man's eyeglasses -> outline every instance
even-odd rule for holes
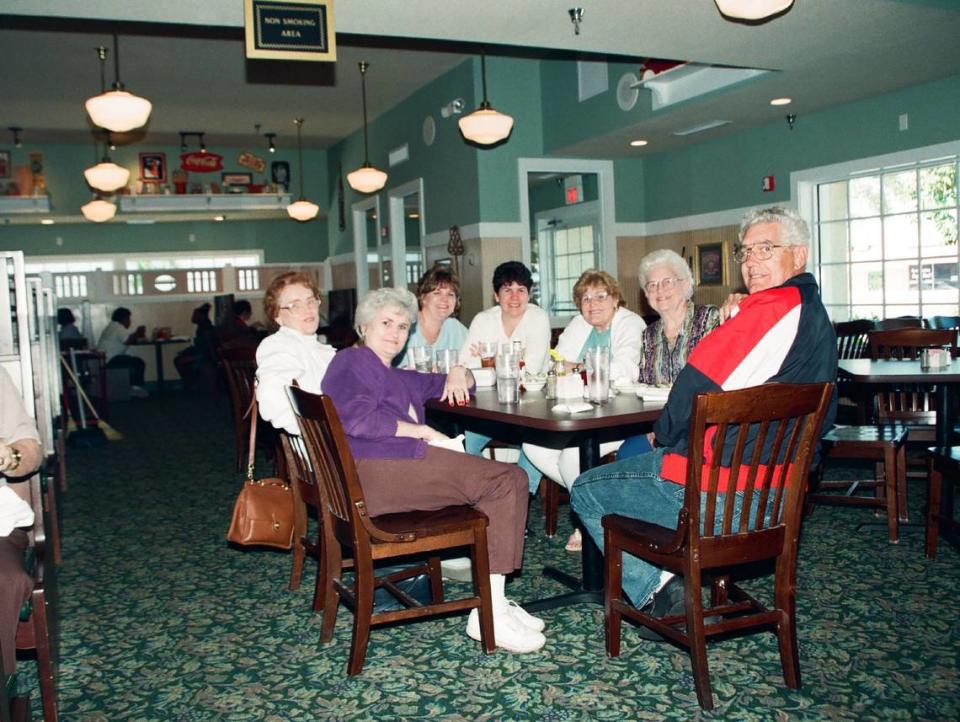
[[[658,288],[664,292],[668,292],[673,289],[676,285],[685,279],[678,277],[668,277],[658,280],[660,281],[652,281],[645,284],[644,289],[646,294],[649,295],[657,292]]]
[[[279,306],[280,309],[289,311],[295,314],[299,314],[309,310],[317,309],[320,305],[320,299],[315,297],[305,299],[299,299],[294,301],[287,305],[283,305]]]
[[[581,305],[589,304],[594,301],[601,303],[607,300],[611,295],[605,291],[600,291],[595,293],[583,295],[581,298]]]
[[[739,246],[734,249],[733,257],[737,263],[743,263],[752,257],[758,261],[765,261],[770,259],[773,254],[773,249],[788,247],[781,244],[762,243],[758,243],[747,246]]]

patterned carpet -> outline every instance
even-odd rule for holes
[[[622,656],[611,660],[604,655],[601,607],[579,606],[546,613],[548,644],[541,653],[521,656],[500,652],[487,656],[463,632],[463,616],[373,631],[364,673],[355,679],[345,676],[351,614],[341,608],[333,643],[318,645],[318,618],[311,613],[312,573],[298,592],[287,592],[288,554],[229,549],[223,539],[241,476],[232,473],[233,448],[226,401],[174,396],[116,405],[112,422],[127,438],[102,449],[69,451],[69,491],[64,497],[64,547],[60,572],[61,658],[59,688],[61,720],[137,721],[504,720],[953,720],[960,716],[958,599],[960,595],[960,560],[954,550],[942,547],[936,563],[923,558],[921,533],[905,530],[900,545],[888,545],[884,531],[856,531],[856,525],[873,517],[869,510],[821,508],[806,523],[800,561],[798,595],[802,690],[784,687],[774,635],[764,634],[721,641],[709,647],[716,710],[707,714],[697,706],[687,654],[672,646],[639,640],[625,625]],[[532,523],[538,535],[527,543],[524,574],[508,585],[508,595],[521,601],[564,591],[537,573],[547,560],[576,572],[580,559],[562,550],[569,522],[554,540],[545,540],[539,513]],[[913,483],[910,514],[917,520],[925,491]],[[757,595],[769,599],[769,581],[762,578],[750,584]],[[32,664],[23,663],[21,687],[34,686]],[[34,715],[40,719],[39,693],[33,691]]]

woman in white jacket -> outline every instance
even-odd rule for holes
[[[613,382],[633,383],[638,379],[642,336],[645,324],[640,316],[626,308],[616,279],[604,271],[589,269],[582,274],[573,288],[573,300],[581,312],[570,321],[558,340],[556,352],[563,357],[568,372],[579,373],[586,350],[600,346],[610,347],[611,362],[610,377]],[[560,450],[524,443],[523,452],[534,466],[550,479],[570,489],[580,472],[578,447],[570,447]],[[601,445],[600,451],[602,455],[617,449],[623,441],[614,441]],[[573,551],[579,550],[580,538],[578,532],[573,533],[566,548]]]

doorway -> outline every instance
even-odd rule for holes
[[[389,208],[392,266],[404,270],[395,277],[394,285],[405,287],[415,293],[424,267],[424,253],[422,245],[425,232],[423,193],[423,182],[421,178],[399,186],[389,192]]]

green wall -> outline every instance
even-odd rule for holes
[[[643,163],[645,219],[650,221],[752,205],[786,201],[790,198],[790,172],[960,139],[960,74],[947,78],[807,115],[799,115],[792,132],[783,121],[671,152],[651,155]],[[765,193],[761,191],[761,179],[766,175],[776,176],[776,191]],[[901,113],[909,113],[909,131],[898,131],[898,118]],[[618,196],[618,220],[624,220],[621,216]]]

